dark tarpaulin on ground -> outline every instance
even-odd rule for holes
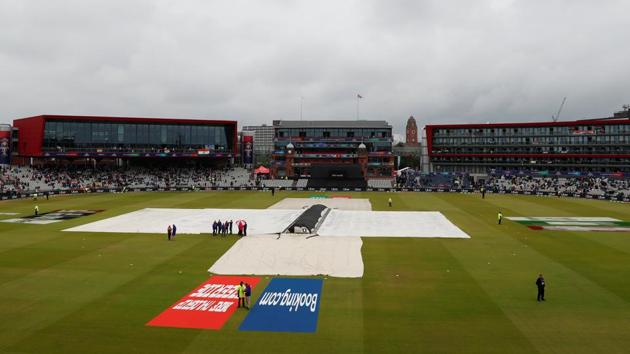
[[[303,212],[287,229],[290,233],[294,233],[296,227],[309,229],[309,233],[313,231],[323,213],[327,208],[327,207],[321,204],[315,204],[310,207]]]

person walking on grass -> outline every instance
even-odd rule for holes
[[[172,229],[171,225],[168,225],[167,230],[167,239],[170,241],[172,237]]]
[[[503,217],[502,213],[499,211],[497,215],[497,219],[498,225],[501,225],[502,221],[502,217]]]
[[[389,207],[391,208],[392,206],[392,201],[391,196],[388,200]]]
[[[540,273],[536,281],[537,289],[538,290],[537,297],[537,301],[545,301],[545,280],[542,273]]]
[[[36,205],[34,208],[34,215],[37,216],[38,216],[39,212],[39,207]]]

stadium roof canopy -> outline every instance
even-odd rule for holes
[[[348,121],[340,120],[316,120],[318,121],[310,120],[301,121],[289,120],[282,120],[274,122],[275,126],[281,128],[391,128],[388,122],[380,120],[346,120]]]

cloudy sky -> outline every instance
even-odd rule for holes
[[[237,1],[173,1],[0,0],[0,122],[5,123],[15,118],[43,114],[109,115],[235,119],[241,124],[269,123],[274,119],[298,119],[301,97],[304,119],[356,119],[356,94],[361,93],[361,119],[387,119],[400,132],[408,116],[413,114],[421,124],[436,123],[550,120],[565,95],[568,99],[560,119],[609,116],[630,100],[629,1],[537,0],[435,0]]]

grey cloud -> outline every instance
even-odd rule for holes
[[[304,97],[304,119],[355,119],[356,93],[362,93],[361,116],[366,119],[387,119],[401,132],[408,115],[415,115],[421,123],[549,120],[564,96],[569,96],[563,115],[564,119],[607,116],[630,100],[626,81],[630,74],[630,49],[625,45],[627,34],[627,15],[630,5],[627,1],[520,1],[498,0],[462,1],[172,1],[53,1],[7,0],[0,2],[0,122],[9,122],[15,118],[42,113],[61,114],[160,116],[236,119],[245,124],[269,123],[274,119],[297,119],[300,96]]]

